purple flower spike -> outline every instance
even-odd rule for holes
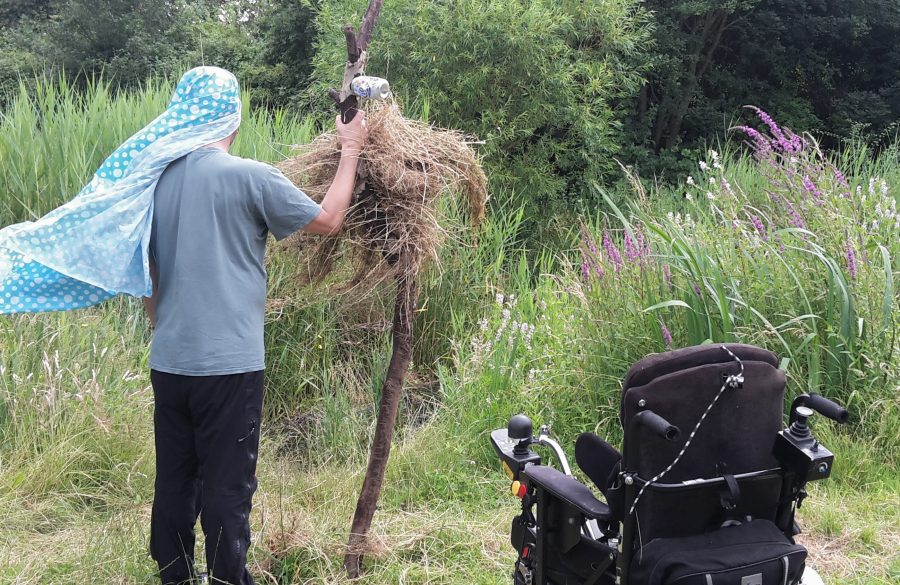
[[[640,256],[640,252],[630,234],[626,230],[624,244],[625,257],[627,262],[632,263],[636,262]]]
[[[789,143],[790,147],[789,151],[792,151],[798,153],[802,151],[806,145],[806,141],[800,136],[791,132],[788,129],[787,133],[789,136]]]
[[[587,262],[582,260],[581,267],[581,271],[584,282],[590,282],[590,270]]]
[[[738,126],[734,129],[741,131],[749,137],[753,141],[752,148],[753,146],[754,156],[759,160],[763,160],[769,157],[772,149],[770,141],[755,129],[747,126]]]
[[[673,288],[672,278],[670,266],[668,264],[664,264],[662,268],[663,271],[664,281],[670,290]]]
[[[660,323],[661,329],[661,333],[667,350],[671,349],[672,344],[673,340],[671,333],[664,322],[661,319]]]
[[[755,215],[751,215],[750,218],[751,222],[756,230],[764,241],[768,241],[768,230],[759,217]]]
[[[847,242],[845,248],[848,271],[852,279],[856,279],[857,275],[857,268],[856,255],[853,247],[851,243]]]
[[[802,182],[805,191],[809,194],[813,196],[816,201],[816,203],[820,205],[824,204],[823,195],[821,191],[813,182],[808,175],[803,177]]]
[[[788,212],[790,216],[789,224],[797,228],[805,229],[805,223],[802,217],[796,209],[789,202],[788,207]]]
[[[760,119],[769,129],[774,139],[773,144],[782,150],[789,152],[793,151],[794,145],[785,136],[781,129],[770,115],[761,109],[754,106],[752,108],[757,114]]]
[[[620,270],[622,262],[620,253],[617,247],[613,244],[609,235],[608,231],[604,231],[603,238],[603,245],[606,252],[607,256],[613,264],[616,272]]]
[[[849,189],[849,184],[843,173],[838,169],[834,167],[834,174],[835,178],[838,182],[842,186]]]

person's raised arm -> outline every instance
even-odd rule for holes
[[[321,203],[322,210],[317,217],[304,227],[303,231],[318,234],[330,235],[340,230],[351,202],[352,194],[355,185],[359,156],[366,139],[365,113],[360,110],[351,122],[343,124],[338,116],[337,123],[337,134],[341,144],[341,159],[333,181]]]

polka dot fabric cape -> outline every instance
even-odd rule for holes
[[[149,296],[152,291],[148,261],[154,190],[160,176],[168,164],[202,146],[226,138],[239,127],[241,112],[240,92],[237,81],[231,73],[215,67],[198,67],[187,72],[181,79],[165,112],[127,140],[110,155],[74,199],[36,221],[16,224],[0,230],[0,314],[70,310],[91,306],[117,295]]]

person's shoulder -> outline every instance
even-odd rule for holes
[[[237,168],[250,171],[263,172],[270,172],[276,169],[273,166],[267,163],[253,159],[241,157],[230,153],[224,153],[226,156],[230,164]]]
[[[235,177],[242,177],[246,179],[261,181],[266,180],[279,173],[279,172],[274,166],[257,160],[241,157],[223,152],[220,163],[224,171]]]
[[[274,173],[278,172],[273,166],[260,161],[233,155],[223,151],[211,153],[205,153],[201,160],[205,171],[240,183],[255,183],[264,181]]]

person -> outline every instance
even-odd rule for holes
[[[152,510],[150,549],[165,585],[197,579],[194,560],[195,524],[199,515],[205,539],[206,562],[210,582],[246,585],[254,583],[245,565],[250,539],[249,515],[257,485],[256,470],[264,389],[264,353],[263,332],[266,292],[265,249],[269,233],[279,240],[299,231],[330,235],[341,228],[354,189],[358,156],[366,138],[365,115],[361,111],[347,124],[336,121],[342,155],[335,177],[321,204],[315,203],[272,166],[229,154],[238,131],[194,150],[168,164],[155,187],[149,247],[152,295],[143,298],[153,331],[149,363],[154,399],[154,431],[156,451],[156,480]]]
[[[194,579],[194,527],[199,513],[206,540],[207,565],[214,582],[241,585],[253,582],[245,567],[263,396],[263,325],[266,284],[264,253],[269,232],[279,239],[299,230],[323,234],[334,233],[343,223],[354,186],[358,156],[366,138],[365,115],[361,112],[348,124],[336,123],[342,154],[335,178],[321,204],[314,203],[272,166],[228,154],[241,122],[240,88],[233,74],[218,67],[200,66],[187,71],[178,82],[167,109],[112,151],[74,198],[35,221],[27,221],[0,228],[0,315],[74,310],[90,307],[122,294],[143,298],[154,330],[149,363],[155,402],[154,417],[157,473],[151,523],[151,554],[158,563],[163,584]]]

